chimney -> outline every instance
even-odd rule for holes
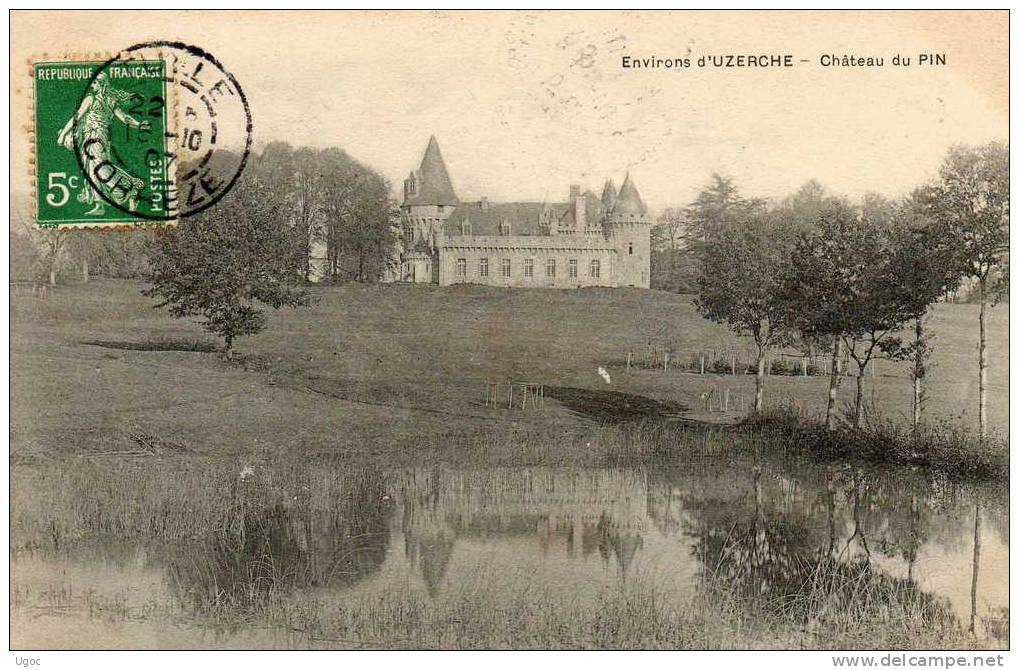
[[[481,211],[488,211],[489,207],[489,202],[487,197],[481,197],[479,204]]]
[[[586,220],[586,198],[580,191],[580,187],[576,185],[570,186],[570,197],[574,210],[575,226],[576,232],[581,233],[586,232],[587,225]]]
[[[417,195],[417,183],[416,176],[412,170],[407,179],[404,180],[404,199],[406,200]]]

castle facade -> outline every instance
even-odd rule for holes
[[[445,285],[471,283],[497,286],[574,288],[588,286],[630,286],[648,288],[650,280],[650,239],[651,217],[628,173],[618,193],[611,179],[606,182],[600,197],[575,185],[570,187],[568,201],[548,203],[528,202],[491,203],[485,198],[469,202],[458,200],[436,139],[431,137],[419,169],[411,172],[405,182],[401,209],[398,271],[390,279],[396,281]]]

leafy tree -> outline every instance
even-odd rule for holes
[[[682,212],[683,226],[672,265],[674,270],[667,280],[667,287],[678,292],[697,290],[697,280],[704,265],[708,249],[730,223],[744,220],[753,213],[761,210],[764,204],[763,200],[744,198],[739,192],[732,178],[713,174],[709,183],[701,191],[693,202]]]
[[[242,179],[273,185],[263,196],[277,202],[283,214],[277,224],[287,230],[293,237],[297,250],[292,259],[295,264],[295,270],[305,281],[309,281],[312,273],[311,260],[311,248],[317,242],[323,241],[320,232],[324,196],[320,185],[326,173],[319,160],[320,150],[305,148],[294,148],[285,142],[277,141],[269,143],[262,152],[252,157]]]
[[[783,235],[793,237],[814,231],[821,212],[827,208],[837,205],[839,201],[832,195],[817,180],[809,180],[793,193],[776,204],[772,209],[775,225],[780,227]],[[831,339],[798,331],[791,334],[789,345],[795,347],[811,358],[820,353],[831,352]]]
[[[976,283],[980,303],[978,372],[979,380],[979,428],[981,439],[987,436],[986,406],[987,386],[987,308],[1007,296],[1009,279],[1009,151],[1007,145],[995,142],[976,147],[958,146],[951,149],[943,162],[936,182],[920,191],[918,199],[924,211],[934,222],[936,234],[931,237],[949,249],[961,276]]]
[[[832,345],[832,361],[826,413],[826,424],[830,430],[834,425],[838,390],[842,374],[843,337],[852,327],[849,303],[855,286],[865,271],[851,241],[857,221],[857,212],[845,200],[834,200],[818,212],[815,230],[800,232],[794,246],[789,272],[781,287],[782,297],[791,313],[790,319],[806,338],[831,341]]]
[[[928,362],[932,345],[926,322],[930,306],[957,287],[961,276],[953,260],[954,249],[937,237],[938,233],[924,214],[922,206],[915,195],[898,206],[889,229],[894,256],[888,268],[889,280],[901,290],[908,319],[913,322],[913,339],[908,345],[899,338],[891,338],[884,347],[886,355],[897,360],[909,360],[912,364],[910,375],[913,383],[912,418],[914,433],[919,430],[925,396],[923,383],[928,371]]]
[[[47,281],[50,286],[56,286],[59,267],[65,257],[68,238],[68,231],[56,229],[47,229],[35,231],[36,244],[42,249],[41,258],[46,270]]]
[[[329,179],[325,187],[325,227],[328,246],[330,273],[335,277],[346,275],[358,281],[377,281],[393,266],[395,246],[397,242],[396,225],[399,215],[390,193],[390,185],[381,175],[346,157],[326,154],[328,164],[339,166],[339,170]]]
[[[216,206],[193,217],[182,220],[177,227],[161,231],[151,248],[148,280],[151,284],[142,294],[161,299],[156,307],[165,307],[177,318],[200,316],[204,329],[223,338],[227,358],[232,357],[234,340],[238,337],[259,332],[265,327],[265,312],[256,306],[260,304],[276,309],[307,304],[305,292],[293,284],[300,277],[293,271],[300,248],[286,229],[277,224],[285,216],[279,202],[262,196],[271,185],[253,177],[240,183]]]
[[[868,195],[858,209],[843,202],[834,202],[819,211],[816,230],[801,232],[796,247],[792,276],[784,289],[796,322],[808,337],[824,337],[833,341],[833,360],[827,412],[827,425],[833,428],[842,350],[856,363],[856,393],[852,422],[855,429],[862,426],[866,372],[876,358],[903,351],[897,333],[904,324],[925,310],[931,299],[926,292],[919,295],[914,293],[922,277],[910,277],[900,265],[907,260],[898,244],[902,240],[892,233],[901,207],[879,196]]]
[[[295,259],[299,273],[307,282],[312,276],[311,246],[324,246],[327,261],[323,271],[331,278],[350,277],[360,281],[374,281],[381,277],[392,258],[397,239],[390,222],[394,211],[389,185],[382,176],[354,160],[339,148],[324,149],[294,148],[283,142],[273,142],[252,160],[252,173],[274,186],[266,196],[278,200],[285,214],[281,221],[301,243]]]
[[[667,208],[661,213],[651,231],[651,255],[650,264],[652,287],[679,293],[692,292],[696,290],[697,266],[688,261],[689,254],[684,242],[685,226],[685,215],[683,211],[673,208]]]
[[[708,247],[725,229],[731,223],[745,220],[754,212],[760,210],[764,203],[761,199],[748,199],[741,196],[732,178],[713,174],[710,182],[686,209],[687,225],[683,238],[686,246],[697,258],[703,258]]]
[[[866,372],[871,362],[888,351],[898,349],[900,342],[896,335],[906,322],[915,316],[920,307],[910,287],[901,283],[897,265],[902,259],[895,244],[897,240],[891,233],[898,207],[881,196],[869,195],[864,197],[856,224],[849,228],[847,242],[855,248],[857,263],[855,283],[851,284],[844,305],[847,311],[849,327],[843,335],[849,355],[856,363],[857,369],[853,424],[856,429],[862,426]]]
[[[704,263],[698,283],[697,308],[710,320],[725,324],[737,334],[751,336],[757,349],[757,371],[754,410],[760,412],[763,408],[766,360],[771,349],[788,341],[790,333],[789,320],[790,314],[780,289],[787,275],[793,240],[772,213],[742,211],[740,220],[733,220],[716,232],[706,246]]]
[[[87,283],[98,266],[102,266],[108,255],[111,247],[111,241],[107,238],[105,233],[99,233],[95,231],[81,230],[68,230],[69,237],[66,243],[66,248],[71,261],[75,265],[81,281]]]
[[[782,200],[776,209],[780,212],[786,227],[798,232],[802,232],[812,230],[822,212],[836,204],[839,199],[829,193],[824,186],[815,180],[811,179],[803,184],[796,192]]]

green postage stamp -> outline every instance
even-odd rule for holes
[[[105,61],[91,59],[41,60],[32,64],[33,85],[36,222],[42,228],[104,228],[173,223],[215,205],[235,184],[243,171],[252,143],[251,111],[239,83],[214,56],[198,47],[178,42],[161,41],[133,45]]]
[[[39,227],[85,227],[166,222],[173,217],[172,180],[168,177],[171,134],[168,124],[166,61],[160,60],[142,60],[114,63],[94,61],[43,62],[33,64],[35,116],[36,216]]]

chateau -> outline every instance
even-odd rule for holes
[[[411,172],[405,181],[400,223],[399,271],[390,280],[443,285],[469,283],[518,287],[631,286],[649,288],[651,219],[629,174],[618,191],[611,180],[606,181],[601,197],[576,185],[570,187],[568,201],[549,203],[527,202],[493,203],[484,198],[467,203],[458,199],[435,137],[430,139],[419,169]]]

